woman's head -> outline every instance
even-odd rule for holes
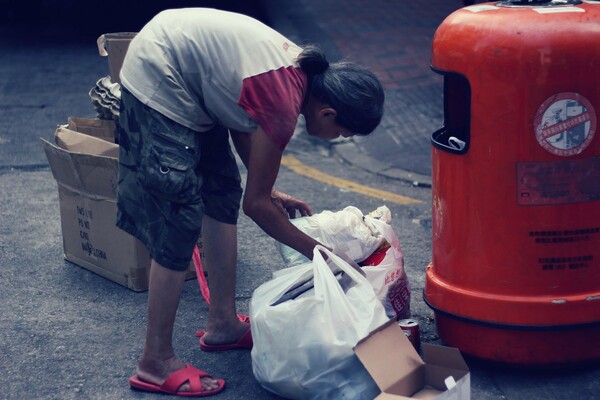
[[[367,135],[374,131],[381,121],[383,115],[384,97],[384,90],[378,78],[369,70],[350,62],[341,62],[329,64],[323,52],[315,46],[306,46],[298,58],[298,63],[301,69],[307,74],[309,87],[308,94],[309,100],[333,111],[333,119],[335,123],[351,134]],[[306,114],[307,118],[307,127],[310,133],[309,118]]]

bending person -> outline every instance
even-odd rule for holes
[[[172,344],[173,327],[182,287],[195,244],[202,229],[204,264],[210,276],[211,301],[206,329],[200,340],[204,350],[251,347],[250,325],[238,320],[235,304],[237,248],[237,222],[242,196],[241,179],[228,137],[248,170],[242,210],[270,236],[311,258],[316,241],[296,228],[289,220],[297,214],[311,215],[309,204],[274,189],[284,149],[292,137],[299,115],[303,114],[309,135],[328,140],[372,133],[382,118],[384,94],[380,81],[367,69],[345,62],[329,64],[321,50],[311,46],[302,48],[261,22],[244,15],[212,9],[191,8],[162,11],[146,25],[131,42],[121,72],[122,100],[119,124],[120,158],[117,225],[137,238],[148,248],[151,257],[147,331],[144,349],[130,384],[136,389],[190,395],[208,395],[222,391],[224,382],[186,365],[176,357]]]

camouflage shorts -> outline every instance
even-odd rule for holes
[[[197,132],[180,125],[141,103],[130,93],[123,88],[118,133],[120,149],[117,206],[117,226],[139,239],[148,249],[151,257],[166,268],[183,271],[188,268],[193,249],[200,234],[202,217],[204,214],[224,223],[236,225],[239,211],[242,192],[240,176],[236,161],[229,144],[229,136],[226,128],[219,127],[207,132]]]

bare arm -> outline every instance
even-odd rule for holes
[[[297,213],[302,216],[307,216],[312,215],[312,211],[309,205],[303,201],[273,188],[271,192],[271,199],[280,210],[291,218],[295,218]],[[249,164],[251,141],[251,133],[248,133],[230,130],[232,139],[237,152],[247,169]]]
[[[248,174],[243,203],[243,210],[257,225],[273,238],[295,249],[312,260],[313,248],[318,242],[302,232],[289,222],[287,215],[290,211],[286,206],[298,208],[303,213],[309,214],[310,210],[305,203],[274,190],[273,189],[280,167],[282,152],[266,135],[260,126],[255,133],[250,134],[236,133],[232,132],[232,138],[237,151],[248,170]]]

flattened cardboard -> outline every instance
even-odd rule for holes
[[[470,400],[470,375],[469,370],[458,349],[428,344],[422,344],[425,361],[418,354],[395,320],[392,320],[372,332],[355,346],[354,351],[377,384],[382,393],[375,400],[422,399],[420,400]],[[456,383],[454,387],[448,388],[444,380],[451,375]]]
[[[107,33],[100,36],[97,40],[98,49],[101,56],[108,56],[109,70],[112,83],[120,83],[119,74],[127,51],[130,43],[137,33],[133,32],[118,32],[116,33]]]
[[[53,175],[58,186],[64,254],[67,260],[137,292],[147,290],[150,258],[145,246],[137,239],[116,227],[116,197],[118,177],[118,159],[114,156],[103,155],[118,152],[118,145],[95,137],[68,129],[65,125],[58,127],[55,134],[56,145],[42,139],[42,143]],[[105,123],[91,121],[85,126],[92,126],[91,131],[108,137],[115,126],[104,126],[109,130],[100,131],[98,127]],[[186,279],[195,278],[195,270],[192,263]]]

